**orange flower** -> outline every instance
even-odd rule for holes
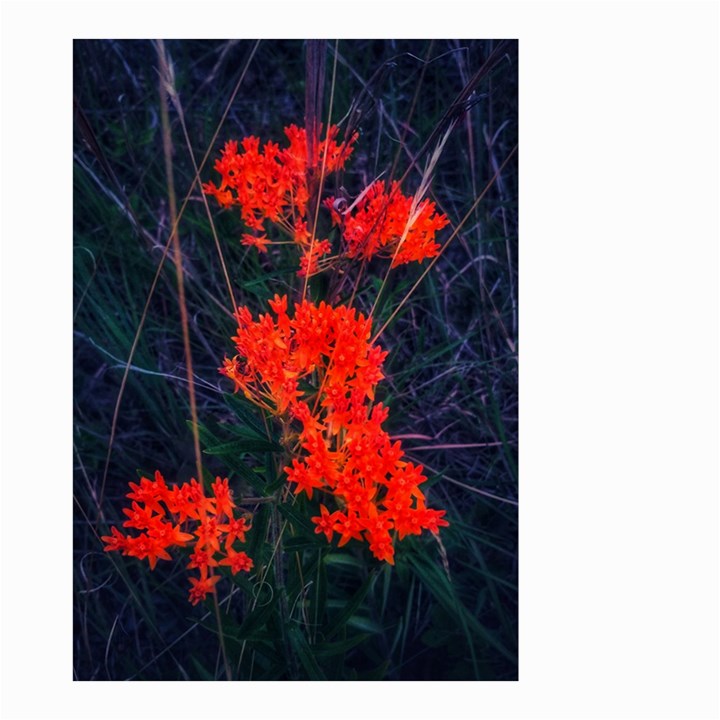
[[[157,470],[152,481],[147,478],[142,477],[139,485],[130,481],[129,485],[133,492],[126,494],[131,500],[135,500],[146,505],[156,513],[163,514],[164,510],[159,503],[167,500],[169,491],[162,474]]]
[[[256,247],[260,253],[267,253],[267,246],[269,241],[266,235],[258,236],[246,233],[242,235],[241,244],[251,247]]]
[[[369,541],[369,547],[376,559],[388,562],[389,564],[394,565],[394,549],[392,544],[392,540],[389,533],[371,535]]]
[[[128,541],[126,536],[121,533],[114,525],[111,529],[111,536],[102,536],[101,539],[105,544],[104,552],[113,551],[120,551],[127,555]]]
[[[210,577],[211,568],[230,564],[234,571],[252,568],[252,560],[243,552],[237,552],[232,546],[234,542],[244,542],[246,533],[250,528],[245,518],[233,519],[234,504],[228,480],[217,477],[212,486],[213,498],[207,497],[202,486],[194,478],[188,483],[169,489],[158,471],[154,482],[142,477],[140,484],[130,483],[132,506],[122,511],[128,517],[123,526],[144,531],[135,537],[123,535],[114,525],[111,529],[111,535],[101,537],[106,552],[114,551],[143,560],[148,559],[151,569],[155,568],[158,559],[172,559],[167,550],[173,546],[182,547],[196,539],[187,568],[200,570],[200,578],[191,578],[190,600],[195,604],[213,589],[220,576]],[[193,534],[181,531],[182,522],[198,524]]]
[[[208,573],[208,568],[217,566],[218,562],[214,557],[214,553],[203,549],[201,542],[198,542],[194,553],[190,555],[190,562],[187,566],[188,569],[200,569],[202,577],[206,577]]]
[[[336,524],[333,529],[342,535],[338,543],[338,547],[342,547],[351,539],[362,540],[361,525],[357,515],[353,513],[346,514],[341,512],[336,512]]]
[[[170,523],[163,522],[157,519],[149,529],[149,535],[163,544],[164,548],[173,545],[182,546],[194,539],[193,535],[180,531],[180,525],[173,525]]]
[[[232,499],[232,493],[229,487],[229,481],[226,477],[223,481],[220,477],[216,477],[215,483],[211,486],[215,497],[215,512],[217,516],[225,515],[228,517],[232,517],[232,509],[236,506]]]
[[[330,513],[324,504],[320,504],[321,515],[316,517],[311,518],[312,522],[316,524],[315,534],[324,533],[329,543],[332,539],[336,521],[337,522],[339,513]]]
[[[253,566],[253,560],[243,551],[237,552],[229,548],[227,557],[220,561],[220,565],[229,566],[233,575],[241,571],[249,572]]]
[[[123,523],[123,527],[142,529],[149,527],[153,524],[153,517],[152,510],[141,507],[138,503],[133,501],[132,505],[132,509],[123,509],[123,513],[127,515],[129,519]]]
[[[348,256],[369,259],[378,254],[392,258],[391,268],[414,261],[420,262],[438,254],[440,247],[434,240],[436,232],[450,223],[446,216],[436,213],[434,203],[426,199],[414,206],[414,198],[403,196],[396,181],[392,183],[389,192],[385,192],[385,184],[378,180],[367,189],[352,213],[348,212],[341,218],[335,210],[335,197],[328,198],[323,202],[331,211],[334,223],[343,225],[343,238],[347,245]]]
[[[208,550],[216,551],[220,550],[220,531],[215,517],[206,517],[200,524],[195,533],[198,537],[198,546],[202,547]]]
[[[321,257],[331,252],[331,246],[328,240],[326,239],[321,241],[317,241],[311,245],[309,242],[306,249],[301,257],[301,264],[297,274],[301,277],[308,275],[312,275],[318,272],[319,260]]]
[[[149,562],[151,569],[154,569],[158,558],[170,560],[171,556],[166,551],[160,541],[151,537],[146,533],[141,533],[139,537],[128,538],[128,543],[127,554],[136,557],[141,560],[147,558]]]
[[[233,543],[236,539],[241,543],[245,542],[245,534],[250,528],[247,524],[244,518],[233,519],[231,518],[227,524],[219,525],[218,529],[226,534],[225,546],[227,550]]]
[[[234,380],[236,388],[279,415],[303,425],[298,432],[299,452],[284,469],[296,495],[304,492],[311,500],[315,490],[334,496],[342,510],[331,513],[324,504],[320,504],[320,514],[312,518],[318,534],[324,533],[329,542],[338,531],[341,546],[353,539],[367,541],[376,559],[394,562],[393,535],[418,534],[423,528],[435,532],[447,522],[441,519],[445,512],[426,509],[425,498],[419,486],[426,481],[422,467],[405,461],[399,441],[394,443],[382,428],[389,410],[380,403],[372,404],[376,384],[383,378],[382,365],[387,353],[370,342],[372,321],[348,307],[296,302],[293,315],[288,314],[287,296],[276,296],[269,304],[276,319],[269,313],[254,319],[246,307],[237,310],[238,328],[235,340],[238,356],[219,371]]]
[[[315,144],[315,154],[309,163],[305,130],[292,125],[284,129],[290,145],[281,150],[277,143],[267,142],[261,150],[259,139],[252,136],[242,139],[240,151],[237,141],[228,141],[215,164],[215,169],[222,176],[219,188],[213,181],[203,184],[202,189],[206,194],[214,196],[224,208],[239,204],[244,222],[251,230],[262,231],[265,220],[291,227],[305,217],[308,202],[307,173],[308,166],[319,167],[324,161],[326,174],[342,168],[351,153],[357,133],[347,143],[337,144],[338,127],[332,125],[324,141]],[[266,251],[267,238],[244,234],[243,244],[256,246],[262,252]]]
[[[190,578],[191,588],[189,594],[189,599],[192,604],[195,605],[199,602],[206,599],[207,594],[210,592],[215,592],[215,586],[221,577],[215,574],[215,576],[204,578]]]
[[[323,484],[322,480],[311,473],[306,465],[294,458],[292,462],[292,467],[283,468],[288,475],[288,481],[296,484],[295,495],[305,491],[308,497],[312,499],[313,488],[322,488]]]

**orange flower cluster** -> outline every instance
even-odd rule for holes
[[[235,550],[234,544],[245,542],[245,533],[250,529],[244,517],[233,517],[234,504],[227,478],[222,480],[218,477],[212,487],[213,497],[207,497],[201,484],[194,479],[187,483],[169,488],[158,470],[152,480],[142,477],[139,484],[130,482],[131,492],[126,495],[132,502],[131,508],[122,509],[128,518],[122,526],[142,531],[138,536],[123,535],[114,525],[111,529],[111,535],[102,537],[106,551],[120,551],[124,555],[148,560],[153,570],[158,558],[170,560],[169,548],[194,542],[188,569],[199,569],[200,578],[190,577],[191,586],[189,598],[193,605],[206,598],[208,592],[212,592],[221,575],[212,575],[211,567],[229,566],[233,574],[252,569],[253,562],[244,551]],[[194,522],[199,524],[193,533],[183,532],[180,525]]]
[[[375,558],[394,563],[393,532],[401,539],[410,534],[420,534],[423,528],[435,533],[448,524],[442,517],[446,512],[427,508],[420,486],[426,479],[421,466],[405,461],[399,441],[393,443],[381,427],[389,412],[381,403],[373,404],[375,387],[383,377],[382,365],[387,353],[370,343],[371,321],[350,307],[304,302],[295,304],[293,316],[289,317],[287,296],[277,296],[269,303],[275,317],[268,312],[254,321],[247,307],[237,309],[238,333],[234,339],[239,355],[226,360],[221,372],[235,382],[235,389],[273,413],[301,422],[302,428],[297,437],[299,454],[285,470],[297,494],[304,491],[312,499],[314,489],[334,497],[338,509],[331,512],[321,503],[321,514],[313,519],[317,533],[324,533],[329,541],[338,533],[340,547],[352,539],[367,541]]]
[[[238,152],[238,141],[228,141],[214,167],[222,175],[219,188],[214,182],[203,183],[203,192],[214,196],[224,208],[239,204],[244,223],[257,234],[245,233],[242,239],[243,244],[256,247],[261,252],[267,252],[268,239],[264,234],[264,221],[268,220],[284,227],[304,250],[306,256],[304,271],[311,271],[319,256],[329,251],[329,244],[312,243],[312,256],[310,252],[310,236],[305,223],[309,193],[307,182],[308,167],[321,168],[324,163],[325,173],[331,173],[343,167],[352,150],[357,133],[347,143],[338,144],[335,140],[338,133],[338,126],[331,126],[324,141],[314,144],[314,157],[309,162],[306,131],[293,125],[284,129],[290,145],[282,150],[277,143],[267,142],[261,150],[259,138],[251,136],[241,140],[242,152]]]
[[[325,205],[330,209],[334,224],[343,225],[342,235],[347,245],[348,256],[369,259],[378,254],[392,258],[391,267],[436,256],[441,248],[434,240],[436,232],[450,223],[446,215],[435,213],[435,204],[426,199],[413,206],[414,198],[403,196],[396,181],[392,183],[390,191],[386,193],[383,181],[377,181],[371,185],[357,204],[354,212],[346,212],[342,218],[336,207],[336,200],[332,197],[325,200]]]

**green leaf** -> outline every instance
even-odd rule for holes
[[[272,512],[272,509],[268,503],[264,503],[255,514],[252,521],[252,530],[248,533],[246,553],[254,560],[256,567],[260,566],[262,562],[262,550],[267,548],[266,538],[268,526]]]
[[[225,397],[225,402],[234,415],[242,421],[242,424],[238,426],[231,426],[234,432],[253,432],[256,437],[267,439],[267,431],[262,420],[258,419],[259,410],[240,395],[234,394],[227,394]]]
[[[249,613],[239,628],[235,638],[239,640],[249,639],[253,639],[254,634],[265,625],[268,619],[272,616],[276,609],[278,594],[273,594],[272,598],[264,605],[256,608]]]
[[[316,627],[324,621],[327,599],[328,584],[326,566],[323,562],[318,562],[316,579],[315,596],[315,606],[313,616],[314,622]]]
[[[289,636],[290,642],[294,651],[298,657],[302,666],[311,680],[323,680],[327,679],[317,662],[313,654],[312,649],[299,627],[295,623],[289,627]]]
[[[278,505],[279,511],[293,523],[296,530],[301,529],[311,536],[309,538],[316,538],[315,526],[308,517],[299,512],[294,506],[288,502]],[[321,537],[316,543],[320,544]]]
[[[383,632],[383,628],[379,624],[372,620],[363,616],[353,615],[347,622],[348,626],[351,626],[357,629],[370,634],[380,634]]]
[[[191,656],[190,659],[198,674],[199,679],[207,681],[213,681],[216,679],[211,672],[208,671],[195,656]]]
[[[509,660],[516,664],[518,658],[509,650],[469,612],[457,597],[453,587],[447,577],[438,567],[411,555],[410,561],[419,578],[450,616],[457,618],[463,630],[471,655],[475,671],[475,677],[479,676],[475,651],[473,634],[480,637]]]
[[[234,460],[226,459],[228,466],[251,486],[255,492],[262,496],[268,497],[270,494],[267,489],[267,484],[263,473],[262,468],[250,468],[241,460]]]
[[[378,666],[372,670],[360,673],[357,674],[357,679],[369,681],[384,679],[390,664],[390,660],[386,660]]]
[[[313,576],[316,572],[320,559],[317,552],[312,552],[303,565],[300,573],[294,574],[287,584],[287,593],[289,597],[297,597],[302,593],[306,582],[304,579]]]
[[[205,454],[217,456],[234,455],[239,455],[250,452],[277,452],[283,450],[279,444],[264,439],[250,438],[240,438],[238,439],[208,446],[204,451]]]
[[[266,488],[266,493],[271,496],[274,493],[286,484],[286,477],[284,471],[273,481],[269,483]]]
[[[329,640],[340,630],[344,627],[360,606],[373,583],[376,577],[377,571],[373,569],[345,607],[335,618],[327,630],[326,637]]]
[[[311,539],[304,536],[291,537],[283,541],[283,547],[286,552],[291,553],[299,553],[306,550],[312,550],[317,551],[320,544],[317,539]]]
[[[330,553],[325,556],[324,561],[327,565],[336,566],[352,567],[362,571],[365,567],[365,564],[358,558],[346,552],[344,553]]]
[[[342,641],[323,643],[313,646],[316,657],[324,658],[339,655],[344,655],[350,650],[361,644],[371,636],[367,633],[362,633]]]
[[[200,423],[197,423],[198,432],[201,445],[205,446],[217,444],[219,441],[213,433],[204,425]],[[187,420],[186,423],[190,430],[194,429],[192,420]]]

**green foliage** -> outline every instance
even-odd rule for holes
[[[171,483],[187,481],[196,471],[175,269],[170,255],[160,268],[169,234],[168,200],[159,112],[157,57],[152,44],[144,41],[75,41],[76,130],[74,164],[75,308],[75,600],[74,674],[77,679],[275,679],[517,679],[517,162],[517,47],[508,42],[502,60],[482,79],[441,154],[432,183],[432,198],[457,227],[487,186],[485,194],[438,262],[406,298],[427,265],[402,266],[385,279],[388,263],[372,261],[353,301],[365,315],[374,307],[375,331],[389,321],[378,341],[389,353],[377,398],[390,406],[389,432],[401,438],[410,460],[425,465],[432,507],[446,508],[450,524],[437,541],[427,534],[398,543],[395,567],[379,564],[364,545],[352,541],[341,549],[314,532],[318,501],[288,492],[281,430],[217,374],[235,331],[229,294],[176,109],[171,110],[177,204],[189,198],[179,225],[205,481],[228,476],[237,501],[254,514],[245,549],[255,562],[252,573],[233,576],[222,567],[217,609],[210,599],[193,608],[187,601],[186,555],[148,570],[146,563],[103,551],[99,537],[122,520],[121,507],[135,468],[160,469]],[[340,41],[333,100],[333,122],[339,121],[357,101],[362,110],[357,149],[338,185],[354,195],[381,173],[398,178],[407,170],[406,189],[416,190],[430,150],[412,162],[464,86],[497,46],[493,41]],[[211,152],[201,176],[213,180],[212,161],[225,140],[250,135],[279,140],[285,124],[303,124],[305,99],[304,42],[262,41],[251,58],[255,42],[173,41],[167,43],[195,163]],[[273,262],[240,245],[241,217],[210,205],[236,302],[260,309],[273,294],[297,285],[297,263],[290,248]],[[246,64],[248,70],[213,147],[210,143]],[[336,43],[328,42],[325,112],[329,110],[329,85]],[[321,279],[310,284],[310,296],[321,298],[327,289]],[[136,342],[127,380],[120,396],[127,361]]]

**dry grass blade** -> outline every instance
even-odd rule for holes
[[[183,264],[183,257],[178,230],[179,224],[173,172],[173,149],[167,98],[176,94],[171,63],[167,56],[163,42],[159,40],[156,45],[160,69],[160,106],[164,155],[171,230],[170,240],[173,245],[182,333],[188,383],[188,387],[197,477],[200,482],[203,477],[198,425],[197,409],[186,297]]]
[[[177,97],[172,65],[167,55],[163,41],[158,40],[156,46],[160,68],[160,104],[164,151],[170,213],[171,234],[174,250],[178,291],[178,297],[187,374],[194,450],[198,482],[203,480],[202,458],[201,454],[196,400],[187,308],[184,285],[183,259],[178,230],[178,222],[172,157],[173,151],[168,105],[168,97]],[[220,647],[227,680],[233,679],[227,655],[217,596],[213,594]]]

